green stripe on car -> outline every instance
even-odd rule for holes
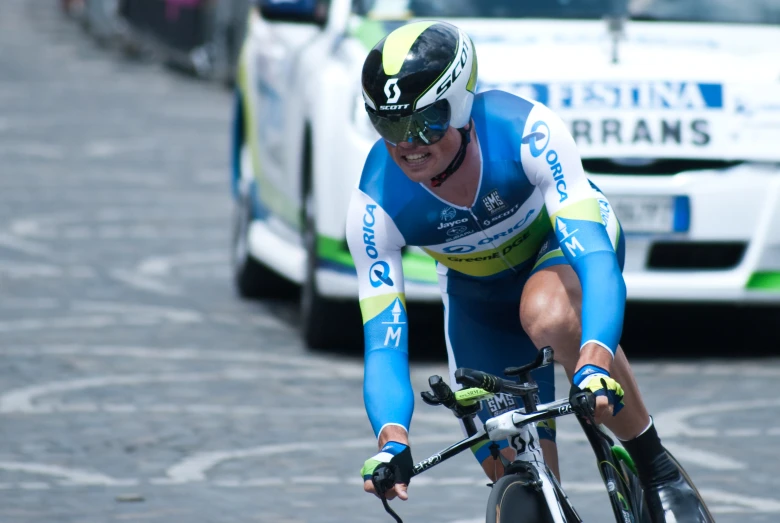
[[[354,263],[345,241],[318,234],[317,241],[317,253],[319,258],[325,260],[337,263],[349,267],[354,267]]]
[[[755,272],[750,278],[747,283],[747,289],[760,290],[780,291],[780,272],[766,271],[764,272]]]
[[[405,278],[411,280],[427,283],[437,283],[438,277],[435,268],[435,261],[427,255],[411,252],[407,252],[403,255],[402,264]]]
[[[389,31],[386,23],[374,20],[362,20],[360,23],[356,24],[354,28],[350,31],[350,35],[355,38],[367,49],[372,49]]]

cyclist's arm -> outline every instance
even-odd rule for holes
[[[582,289],[582,326],[581,349],[590,344],[596,344],[608,350],[614,357],[622,330],[626,290],[616,253],[602,220],[599,203],[584,171],[576,144],[562,120],[543,104],[537,104],[530,113],[526,122],[521,147],[521,161],[529,180],[540,188],[562,251],[579,278]]]
[[[364,327],[365,348],[364,377],[364,400],[368,416],[375,434],[383,444],[388,438],[397,441],[408,433],[414,404],[408,364],[408,330],[401,256],[401,248],[404,244],[403,237],[390,216],[371,198],[359,189],[354,188],[347,215],[347,242],[357,270],[360,304]]]

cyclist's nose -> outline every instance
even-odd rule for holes
[[[396,145],[398,147],[405,152],[410,152],[414,150],[415,149],[425,147],[417,143],[411,142],[400,142]]]

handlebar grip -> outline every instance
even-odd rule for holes
[[[453,393],[449,386],[444,382],[440,376],[434,375],[429,378],[429,386],[440,403],[448,408],[453,408],[457,404]]]
[[[593,416],[595,412],[596,398],[594,394],[589,391],[580,391],[573,395],[570,400],[574,411],[587,416]]]
[[[502,380],[497,377],[480,371],[464,368],[456,369],[455,376],[456,382],[462,385],[467,385],[480,388],[488,392],[494,393],[498,393],[502,391]]]
[[[393,488],[395,484],[395,476],[392,468],[386,465],[380,465],[374,470],[372,477],[372,482],[376,492],[381,497],[383,497],[385,493]]]

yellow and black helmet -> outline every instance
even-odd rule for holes
[[[452,24],[434,21],[421,21],[407,24],[393,31],[374,46],[364,62],[362,73],[362,88],[367,111],[374,127],[384,139],[393,144],[403,141],[431,144],[439,140],[450,125],[456,128],[463,128],[469,123],[477,80],[477,59],[473,43],[466,33]]]

